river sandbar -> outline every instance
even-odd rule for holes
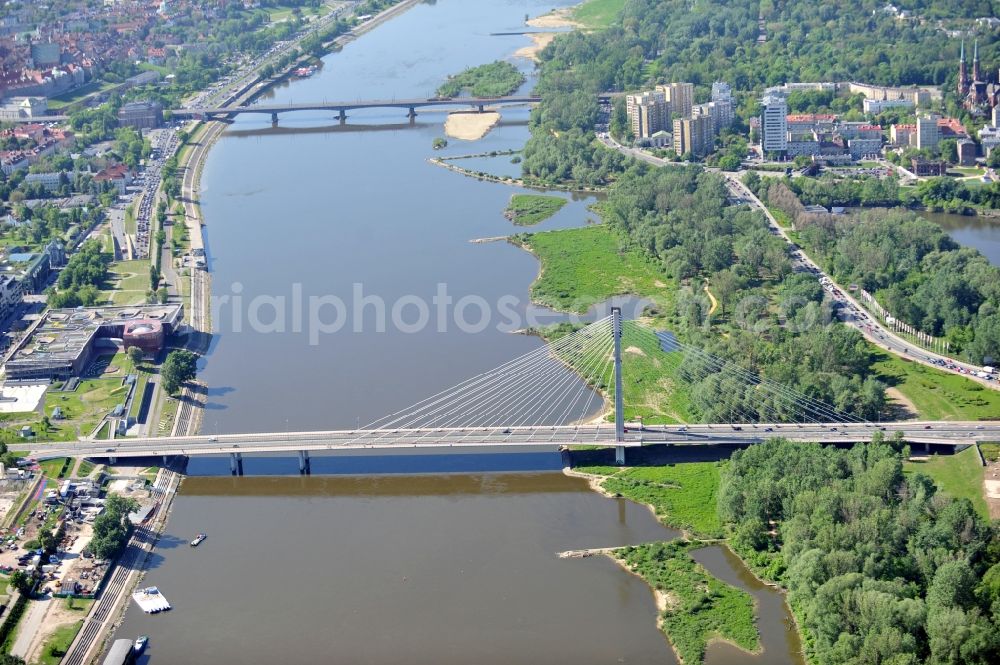
[[[471,141],[480,139],[487,135],[499,122],[502,116],[497,112],[462,112],[450,112],[444,125],[445,134],[452,138]]]
[[[526,22],[528,26],[539,28],[577,28],[584,27],[580,23],[570,18],[574,8],[559,8],[541,16],[535,17],[530,19]]]
[[[540,51],[550,44],[558,33],[533,33],[526,35],[531,39],[532,44],[517,49],[514,53],[514,57],[521,57],[530,59],[537,62]]]

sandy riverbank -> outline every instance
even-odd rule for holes
[[[556,9],[544,15],[529,19],[526,23],[529,26],[539,28],[577,28],[584,27],[579,22],[575,21],[571,18],[574,9],[573,7]]]
[[[471,141],[481,139],[493,129],[500,122],[501,116],[498,112],[462,112],[450,112],[444,125],[445,134],[452,138]]]
[[[517,49],[514,53],[514,57],[521,57],[530,59],[537,62],[539,53],[552,42],[558,33],[533,33],[526,35],[531,39],[532,44]]]

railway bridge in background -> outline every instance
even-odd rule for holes
[[[912,444],[964,446],[980,441],[1000,440],[1000,421],[875,423],[838,410],[828,404],[761,377],[666,334],[656,332],[635,321],[622,321],[620,308],[612,308],[612,314],[489,371],[483,373],[363,427],[340,430],[133,438],[110,440],[83,439],[67,442],[13,444],[9,448],[39,457],[79,456],[106,459],[211,455],[229,457],[233,475],[242,475],[243,454],[297,454],[301,473],[310,473],[310,452],[344,450],[375,450],[395,452],[426,448],[449,451],[473,448],[520,449],[527,447],[554,448],[578,445],[614,447],[616,463],[624,465],[626,448],[655,444],[713,445],[726,444],[748,445],[778,436],[798,442],[843,443],[870,442],[874,437],[899,435]],[[725,423],[651,426],[625,420],[624,386],[640,384],[640,376],[630,377],[622,360],[622,339],[628,334],[628,356],[653,356],[679,380],[693,381],[721,372],[740,381],[744,392],[753,400],[752,413],[745,403],[733,406]],[[595,408],[605,403],[602,393],[610,396],[613,418],[593,418]]]

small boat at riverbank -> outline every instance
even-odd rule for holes
[[[307,67],[301,67],[294,70],[293,75],[297,78],[307,78],[313,75],[317,70],[317,66],[309,66]]]
[[[152,586],[139,590],[132,594],[133,599],[140,607],[144,612],[152,614],[172,609],[170,604],[155,586]]]
[[[207,535],[203,533],[199,533],[190,543],[190,547],[196,547],[202,543],[207,537]]]
[[[144,651],[147,645],[149,638],[147,635],[140,635],[135,642],[133,646],[133,650],[136,655],[141,655]]]

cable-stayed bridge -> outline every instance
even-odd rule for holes
[[[656,332],[635,321],[623,321],[616,307],[610,316],[556,338],[537,349],[359,428],[343,430],[136,438],[14,445],[10,448],[48,456],[82,456],[102,458],[209,455],[229,455],[234,474],[242,471],[242,455],[257,453],[298,454],[301,472],[309,470],[309,452],[374,448],[379,450],[550,447],[578,445],[614,446],[618,464],[624,464],[626,448],[657,443],[712,444],[747,444],[778,436],[799,442],[869,442],[878,431],[889,437],[898,431],[910,443],[961,445],[1000,438],[1000,422],[917,422],[873,423],[684,343],[667,333]],[[707,409],[711,424],[653,425],[626,421],[624,394],[664,375],[679,383],[712,382],[725,399]],[[670,387],[654,385],[652,391],[667,391]]]

